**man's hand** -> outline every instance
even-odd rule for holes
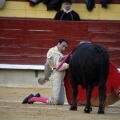
[[[45,82],[48,82],[49,80],[48,76],[47,78],[46,76],[44,79]]]
[[[42,85],[49,81],[49,78],[47,77],[43,78],[39,78],[38,81],[39,84]]]

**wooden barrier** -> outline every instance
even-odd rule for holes
[[[46,54],[49,48],[57,44],[58,39],[63,38],[64,38],[68,39],[69,43],[69,47],[65,53],[63,54],[66,54],[72,50],[81,40],[89,40],[93,43],[95,43],[104,46],[108,51],[110,56],[110,60],[113,62],[120,68],[120,21],[82,21],[78,22],[58,21],[50,20],[38,19],[34,19],[14,18],[0,18],[0,64],[7,64],[28,65],[44,65],[46,58]]]

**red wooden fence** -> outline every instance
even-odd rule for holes
[[[57,44],[58,39],[63,38],[64,38],[68,39],[69,43],[69,47],[66,52],[65,54],[72,50],[81,40],[89,40],[94,43],[101,45],[103,45],[108,51],[110,56],[110,60],[114,62],[117,66],[118,67],[120,67],[120,21],[85,21],[75,22],[47,20],[37,19],[12,18],[0,18],[0,64],[22,64],[41,65],[45,63],[46,55],[47,52],[49,48]]]

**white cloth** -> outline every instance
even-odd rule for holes
[[[72,11],[72,9],[71,9],[67,11],[66,9],[62,10],[66,13],[68,13]]]

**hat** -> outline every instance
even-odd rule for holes
[[[38,81],[39,84],[42,85],[46,82],[45,81],[43,78],[39,78]]]
[[[63,4],[64,2],[71,3],[72,5],[72,0],[63,0]]]

